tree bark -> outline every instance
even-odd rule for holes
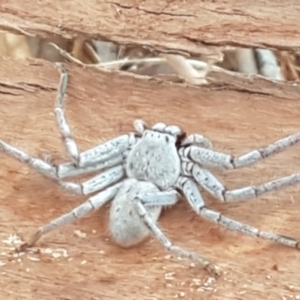
[[[98,39],[106,39],[117,43],[128,44],[136,44],[160,50],[179,52],[188,55],[192,53],[202,53],[212,51],[205,46],[217,46],[230,45],[248,47],[269,47],[278,49],[297,50],[300,45],[299,37],[300,31],[299,22],[300,4],[293,0],[279,1],[248,0],[230,1],[219,0],[215,1],[186,1],[182,0],[172,1],[100,1],[92,0],[87,3],[79,0],[54,1],[44,0],[40,1],[24,0],[21,7],[19,0],[0,1],[0,29],[18,32],[26,32],[43,36],[49,36],[58,35],[70,38],[83,34],[87,37]]]
[[[166,210],[160,220],[160,226],[175,244],[199,253],[215,261],[224,273],[216,282],[207,281],[208,275],[202,270],[170,255],[153,238],[132,249],[121,249],[113,243],[107,230],[108,208],[104,208],[85,218],[51,233],[43,238],[36,247],[43,253],[27,253],[19,258],[10,253],[13,246],[5,243],[10,234],[16,234],[24,240],[41,225],[67,212],[87,199],[69,194],[33,170],[0,152],[0,250],[1,256],[0,299],[172,299],[176,297],[186,299],[277,299],[291,295],[300,295],[299,254],[296,250],[277,246],[268,242],[249,237],[223,229],[202,219],[193,212],[185,200],[171,209]],[[81,150],[87,149],[104,141],[133,130],[132,121],[137,118],[142,118],[150,125],[159,122],[179,125],[189,133],[198,132],[211,139],[215,149],[236,155],[268,144],[299,130],[300,101],[255,93],[251,94],[232,90],[214,90],[207,87],[194,87],[114,73],[68,66],[70,78],[66,111],[74,136]],[[35,156],[51,154],[55,162],[61,162],[67,159],[55,122],[53,111],[59,76],[53,64],[37,60],[15,62],[2,58],[0,72],[0,117],[1,139]],[[203,191],[203,196],[209,207],[235,219],[262,229],[298,237],[299,214],[298,210],[299,186],[266,194],[254,200],[243,203],[222,204]],[[299,171],[299,146],[295,146],[287,151],[270,158],[251,168],[215,173],[229,188],[236,188],[260,183]],[[76,230],[80,230],[87,237],[82,237]]]

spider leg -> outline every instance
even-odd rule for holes
[[[66,150],[68,154],[74,163],[78,164],[79,153],[77,145],[71,134],[71,130],[66,120],[64,112],[64,104],[66,97],[66,93],[68,81],[68,75],[66,71],[63,67],[61,63],[56,63],[60,74],[60,81],[58,86],[57,93],[55,108],[55,113],[57,124],[65,144]]]
[[[270,181],[256,186],[250,186],[244,187],[239,189],[229,190],[209,171],[198,166],[199,165],[194,165],[191,170],[191,174],[198,184],[199,184],[212,195],[224,202],[242,201],[256,198],[260,195],[270,191],[277,190],[293,185],[300,183],[300,173],[295,174]]]
[[[181,142],[181,146],[195,145],[196,146],[205,148],[210,149],[212,149],[212,143],[206,138],[202,135],[198,134],[192,134],[188,136]]]
[[[77,165],[80,167],[84,167],[93,165],[100,162],[104,162],[113,158],[117,156],[124,155],[124,153],[128,151],[131,147],[133,145],[138,141],[138,138],[132,133],[126,134],[113,139],[108,141],[93,148],[80,153],[79,156]]]
[[[179,247],[174,245],[169,239],[161,230],[154,220],[150,216],[147,210],[146,205],[164,205],[166,197],[166,192],[160,192],[154,195],[153,193],[150,197],[146,195],[140,195],[136,200],[136,209],[145,225],[149,228],[150,231],[153,235],[161,244],[165,249],[173,253],[178,256],[186,258],[198,263],[201,266],[207,270],[213,275],[217,277],[219,276],[218,270],[215,265],[207,259],[195,253],[187,251]],[[177,203],[177,192],[175,191],[171,197],[173,201],[167,201],[170,205]],[[171,194],[167,196],[169,198]]]
[[[158,193],[148,193],[142,194],[142,196],[138,198],[144,206],[169,206],[174,205],[177,203],[179,195],[177,191],[172,189],[167,191],[162,191]]]
[[[256,149],[249,152],[240,156],[234,157],[234,156],[215,151],[211,149],[204,148],[194,145],[179,149],[179,153],[183,160],[190,159],[204,167],[213,167],[229,169],[234,169],[252,165],[263,159],[276,154],[283,151],[292,146],[300,142],[300,132],[294,134],[280,140],[263,148]]]
[[[108,168],[121,164],[122,164],[125,159],[125,155],[118,155],[106,161],[96,163],[95,165],[90,165],[83,167],[79,167],[74,164],[69,162],[67,163],[63,163],[56,166],[57,170],[57,176],[59,179],[63,179],[63,178],[76,176],[84,174],[102,170]]]
[[[64,189],[74,193],[87,195],[100,190],[121,179],[126,174],[122,165],[114,166],[123,162],[123,156],[118,156],[108,161],[97,164],[93,166],[83,168],[77,167],[73,164],[69,163],[61,164],[57,166],[41,159],[32,157],[26,153],[0,140],[0,149],[9,155],[28,165],[49,178],[56,182]],[[80,184],[61,181],[62,178],[67,177],[74,176],[90,172],[101,170],[110,167],[111,168],[92,178]]]
[[[39,158],[33,157],[23,151],[16,148],[12,146],[1,140],[0,141],[0,149],[1,151],[25,164],[46,176],[57,180],[62,179],[67,177],[71,177],[93,172],[102,170],[120,164],[124,161],[125,157],[124,155],[119,155],[112,158],[103,162],[99,162],[94,165],[82,167],[79,167],[72,163],[68,162],[56,165],[45,160]]]
[[[247,225],[224,216],[217,212],[210,209],[206,208],[204,200],[203,200],[195,182],[187,178],[181,177],[178,182],[178,186],[185,196],[190,204],[192,208],[196,213],[209,220],[231,230],[237,231],[252,236],[257,237],[275,242],[286,246],[295,248],[300,249],[300,241],[293,238],[281,235],[276,234],[276,233],[260,231],[260,230],[254,227]]]
[[[125,175],[125,171],[123,166],[122,165],[118,165],[105,171],[82,183],[67,182],[63,181],[58,181],[58,183],[63,189],[73,193],[85,195],[88,195],[105,188],[110,185],[115,183],[122,179]]]
[[[89,198],[86,202],[75,208],[71,211],[46,224],[41,227],[30,237],[29,241],[23,244],[15,250],[19,251],[18,252],[26,250],[26,249],[35,245],[37,241],[41,239],[44,235],[56,229],[73,222],[76,220],[81,218],[87,214],[99,208],[104,205],[113,198],[114,198],[122,184],[123,183],[119,183]]]
[[[25,163],[31,167],[35,169],[41,173],[51,178],[57,178],[57,171],[55,167],[51,164],[41,159],[32,157],[28,154],[8,144],[1,140],[0,141],[0,150],[4,152],[6,154],[12,157],[13,157],[21,162]]]
[[[108,160],[117,155],[119,155],[130,148],[130,146],[136,143],[137,139],[133,133],[120,136],[95,147],[86,151],[80,153],[77,145],[73,137],[64,112],[64,105],[66,97],[66,92],[68,80],[68,75],[66,71],[63,67],[61,63],[56,63],[60,74],[60,81],[57,94],[55,109],[55,114],[58,127],[65,145],[66,150],[68,154],[71,159],[77,166],[82,167],[90,166],[95,164],[101,162]]]

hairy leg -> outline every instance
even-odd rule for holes
[[[254,227],[247,225],[224,216],[217,212],[207,208],[203,199],[202,198],[200,193],[195,182],[187,178],[181,177],[178,182],[178,186],[185,196],[190,204],[192,208],[196,213],[209,220],[231,230],[237,231],[251,236],[257,237],[275,242],[286,246],[295,248],[300,250],[300,241],[293,238],[277,234],[276,233],[260,231],[260,230]]]
[[[61,76],[57,94],[55,110],[55,114],[58,127],[65,145],[66,150],[69,156],[75,164],[80,167],[84,167],[93,165],[99,162],[103,162],[123,153],[130,148],[130,146],[136,143],[137,139],[133,133],[123,135],[111,140],[104,143],[93,148],[80,153],[77,145],[72,135],[70,127],[65,116],[64,110],[64,106],[66,97],[66,92],[68,80],[68,76],[66,71],[63,67],[61,63],[56,63],[57,67]]]
[[[25,152],[14,147],[1,140],[0,141],[0,150],[6,154],[16,159],[32,168],[46,176],[50,178],[59,180],[67,177],[71,177],[93,172],[102,170],[120,164],[125,160],[125,156],[121,155],[116,156],[110,159],[99,162],[95,164],[84,167],[79,167],[72,163],[68,162],[57,165],[53,163],[43,159],[34,157],[30,155]]]
[[[277,190],[300,183],[300,173],[295,174],[270,181],[256,186],[249,186],[237,189],[229,190],[209,171],[200,167],[197,165],[193,165],[190,173],[197,182],[199,184],[211,194],[215,197],[222,201],[226,202],[243,201],[247,200],[254,199],[262,194],[276,190]]]
[[[119,183],[91,197],[84,203],[77,207],[71,211],[46,224],[41,227],[30,237],[29,241],[21,245],[16,251],[23,251],[30,247],[34,246],[38,240],[39,240],[46,234],[58,228],[73,222],[76,220],[81,218],[87,214],[99,208],[104,205],[115,196],[122,184],[123,183]]]
[[[151,205],[151,203],[158,205],[166,205],[168,201],[166,201],[166,192],[160,192],[155,195],[153,194],[149,203],[149,196],[140,195],[136,204],[136,208],[142,220],[154,236],[161,244],[165,249],[177,255],[191,260],[195,262],[205,269],[211,274],[216,277],[218,277],[219,273],[215,265],[207,259],[201,256],[196,253],[187,251],[178,246],[173,245],[173,244],[169,239],[161,230],[154,220],[150,216],[147,210],[147,205]],[[174,197],[173,201],[169,201],[169,204],[175,204],[177,201],[177,192],[174,191],[173,197]]]
[[[213,149],[202,148],[198,146],[194,145],[179,149],[179,154],[185,161],[189,159],[199,164],[204,167],[211,167],[229,169],[235,169],[244,167],[252,165],[258,162],[263,159],[276,154],[283,151],[292,146],[300,142],[300,132],[294,134],[280,140],[263,148],[257,149],[237,157],[212,150]]]

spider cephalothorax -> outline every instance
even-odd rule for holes
[[[181,164],[176,145],[177,137],[181,132],[180,128],[176,126],[167,126],[163,123],[155,124],[152,129],[146,129],[142,132],[142,135],[135,145],[133,145],[128,154],[126,164],[126,172],[128,177],[151,182],[161,189],[165,190],[175,185],[181,171]],[[144,122],[136,119],[135,124],[135,128],[143,129]]]
[[[109,226],[113,238],[120,246],[129,247],[144,240],[150,233],[168,250],[180,256],[189,258],[203,266],[217,276],[216,267],[206,259],[194,253],[186,251],[176,246],[166,237],[157,224],[162,208],[173,205],[177,203],[179,193],[183,195],[197,214],[224,227],[250,235],[274,241],[295,248],[299,248],[299,241],[295,239],[273,233],[262,231],[224,216],[217,212],[207,208],[198,187],[206,189],[211,195],[222,201],[237,201],[251,199],[263,193],[295,184],[300,182],[300,173],[281,178],[256,186],[250,186],[234,190],[228,190],[213,174],[209,169],[233,169],[251,165],[269,156],[284,150],[300,141],[300,133],[296,133],[280,140],[266,147],[251,151],[243,155],[236,157],[213,150],[210,141],[206,138],[199,134],[185,135],[178,126],[168,126],[163,123],[158,123],[151,128],[147,127],[143,121],[139,120],[135,121],[134,125],[136,132],[122,135],[105,143],[83,152],[79,152],[64,114],[64,102],[68,76],[60,63],[59,66],[61,77],[55,110],[56,120],[71,162],[56,165],[40,158],[35,158],[24,152],[0,140],[0,150],[9,155],[25,163],[54,180],[63,188],[71,192],[84,195],[93,195],[85,202],[71,211],[43,226],[32,236],[28,243],[21,246],[18,250],[22,250],[33,245],[45,234],[57,228],[73,221],[102,206],[112,199]],[[81,183],[67,182],[62,179],[96,171],[100,173],[88,180]]]

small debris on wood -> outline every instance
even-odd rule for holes
[[[29,261],[34,261],[35,262],[40,261],[40,259],[36,257],[27,256],[27,259],[31,260]]]
[[[23,243],[23,242],[18,236],[14,234],[10,234],[8,238],[4,240],[2,240],[3,243],[9,245],[18,245]]]
[[[4,262],[0,261],[0,267],[4,266],[5,265],[7,264]]]
[[[87,234],[79,230],[74,230],[74,234],[79,237],[81,238],[85,238],[87,235]]]
[[[171,273],[166,273],[165,276],[165,280],[174,280],[174,275],[177,273],[173,272],[169,272]]]

